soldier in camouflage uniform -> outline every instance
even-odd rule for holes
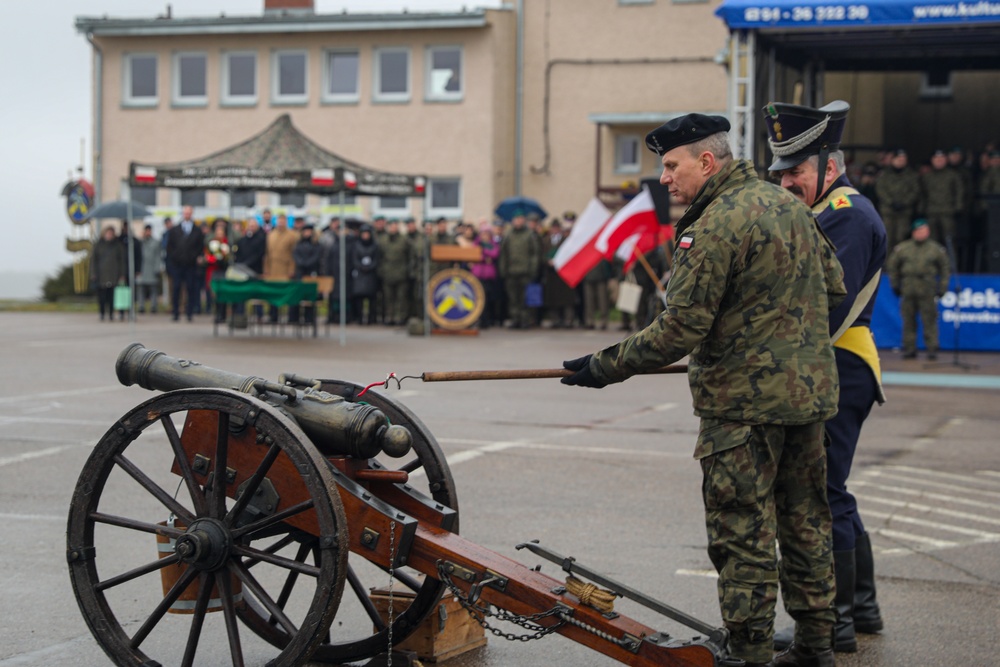
[[[402,325],[406,323],[410,309],[409,272],[412,262],[412,247],[407,238],[400,233],[400,221],[392,220],[387,224],[385,237],[379,243],[381,255],[380,267],[381,271],[382,287],[386,308],[385,323],[390,326]]]
[[[879,212],[885,225],[889,247],[892,247],[905,239],[917,209],[921,195],[919,174],[908,167],[908,157],[905,150],[898,149],[892,155],[889,167],[882,170],[876,182],[876,190],[879,206]]]
[[[532,313],[525,303],[525,294],[528,284],[537,279],[541,260],[541,245],[538,235],[527,226],[525,214],[515,214],[509,229],[502,239],[498,265],[498,269],[506,290],[509,316],[511,328],[530,328],[533,324]]]
[[[924,200],[924,210],[933,238],[946,247],[954,240],[956,218],[962,210],[965,200],[962,179],[957,171],[948,166],[947,155],[943,150],[936,150],[931,158],[932,169],[920,176]]]
[[[835,615],[830,512],[827,502],[822,422],[836,414],[838,382],[828,325],[829,312],[845,295],[841,267],[808,208],[784,190],[758,179],[751,163],[732,159],[728,139],[729,122],[724,117],[690,114],[671,121],[647,135],[646,145],[660,156],[664,168],[660,179],[676,202],[690,205],[676,226],[676,252],[667,291],[667,308],[649,327],[604,350],[563,364],[574,373],[561,381],[566,384],[599,388],[690,356],[688,375],[696,414],[702,418],[695,456],[701,462],[709,555],[719,574],[718,590],[722,620],[730,633],[729,654],[752,665],[770,665],[773,653],[772,634],[779,580],[786,606],[800,628],[801,653],[777,657],[778,665],[833,665],[831,642]],[[776,550],[779,542],[783,558],[779,567]]]
[[[938,314],[936,298],[943,296],[947,289],[950,274],[948,257],[945,248],[930,238],[930,230],[926,219],[918,219],[913,224],[912,237],[895,248],[889,257],[887,265],[892,289],[901,300],[901,310],[903,325],[903,359],[916,358],[917,322],[918,313],[923,324],[924,340],[929,359],[934,360],[938,349]]]

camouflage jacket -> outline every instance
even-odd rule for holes
[[[925,202],[924,210],[929,215],[953,215],[961,211],[964,205],[965,197],[961,175],[954,169],[947,167],[938,170],[933,170],[920,176]]]
[[[412,259],[411,255],[413,250],[409,240],[402,234],[398,233],[394,234],[386,233],[384,237],[378,241],[381,257],[379,268],[380,277],[385,282],[394,284],[406,281],[409,275]]]
[[[673,272],[667,287],[667,308],[649,327],[591,357],[590,371],[599,379],[612,383],[677,361],[690,353],[688,377],[696,416],[742,422],[796,425],[826,420],[836,415],[839,387],[833,348],[829,336],[829,311],[844,298],[843,272],[832,247],[809,210],[785,190],[759,179],[748,161],[734,161],[708,180],[677,225]]]
[[[541,245],[537,234],[527,227],[516,229],[511,227],[503,237],[499,259],[499,272],[502,277],[527,277],[533,280],[537,278],[541,265]]]
[[[879,203],[879,209],[882,216],[897,214],[911,216],[919,202],[921,194],[919,176],[916,172],[908,168],[901,170],[889,168],[881,172],[876,183],[876,191]]]
[[[942,296],[947,290],[951,270],[945,247],[931,239],[919,242],[909,238],[896,246],[890,255],[887,264],[890,281],[893,291],[901,295],[914,297],[935,295]]]

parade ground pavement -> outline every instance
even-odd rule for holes
[[[120,417],[156,393],[119,384],[114,367],[119,353],[132,342],[213,367],[275,380],[283,373],[369,384],[383,381],[390,372],[410,377],[433,371],[549,368],[620,341],[622,331],[489,329],[476,336],[409,336],[401,329],[354,326],[313,337],[283,336],[213,333],[205,315],[190,323],[146,314],[137,322],[100,322],[94,313],[0,313],[0,353],[2,360],[0,463],[0,569],[5,574],[1,590],[0,667],[112,664],[88,631],[69,581],[66,550],[67,512],[80,472],[95,445]],[[685,375],[642,376],[602,390],[567,387],[552,379],[430,383],[412,377],[379,392],[415,413],[440,444],[456,482],[463,537],[533,568],[541,559],[514,546],[532,539],[714,626],[719,624],[715,575],[707,556],[699,466],[692,456],[698,427]],[[883,354],[888,403],[875,407],[863,431],[849,486],[856,496],[874,546],[878,592],[885,623],[883,634],[860,636],[858,653],[837,655],[841,667],[985,666],[1000,662],[1000,355],[943,352],[936,362],[903,359],[891,350]],[[560,665],[594,667],[618,663],[560,636],[514,643],[490,635],[486,646],[444,663],[459,667]],[[625,600],[615,610],[681,639],[698,633]],[[156,551],[152,536],[141,534],[122,549]],[[122,622],[133,631],[150,611],[138,604]],[[196,664],[227,665],[225,657],[205,653]],[[559,567],[545,561],[541,573],[562,579]],[[264,665],[269,656],[249,654],[247,664]],[[176,641],[183,644],[188,621],[182,622]],[[778,627],[790,619],[779,609]]]

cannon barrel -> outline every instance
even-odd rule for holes
[[[242,375],[209,367],[193,361],[179,359],[145,347],[140,343],[133,343],[125,348],[118,357],[116,371],[119,381],[126,386],[136,384],[146,389],[164,391],[188,388],[227,388],[255,395],[295,419],[306,434],[323,454],[330,456],[350,456],[358,458],[370,458],[382,452],[394,457],[406,456],[412,443],[412,434],[403,426],[391,425],[383,412],[370,405],[350,402],[342,397],[312,388],[301,389],[268,381],[262,378]]]

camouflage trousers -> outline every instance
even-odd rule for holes
[[[822,422],[800,426],[756,425],[703,418],[696,455],[701,457],[709,556],[719,574],[718,591],[722,620],[730,635],[730,656],[752,662],[769,662],[773,654],[773,628],[779,583],[785,607],[796,623],[796,642],[809,648],[830,648],[835,617],[832,548],[832,520],[826,494],[826,464]],[[781,563],[776,552],[780,543]]]
[[[928,352],[936,353],[939,346],[938,315],[938,308],[935,296],[931,291],[925,289],[920,291],[905,290],[900,300],[900,307],[903,331],[902,336],[902,345],[904,353],[915,353],[917,348],[917,340],[918,318],[923,325],[923,341]]]

